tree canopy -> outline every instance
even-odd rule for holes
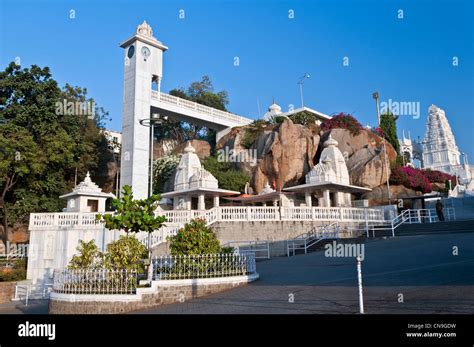
[[[102,177],[97,177],[99,171],[106,161],[113,160],[113,154],[108,148],[106,138],[101,131],[104,119],[109,115],[101,108],[96,106],[94,100],[88,96],[85,88],[68,85],[61,89],[53,78],[49,68],[33,65],[28,68],[21,68],[12,61],[0,75],[0,149],[0,201],[2,224],[2,241],[7,239],[5,229],[15,223],[26,223],[30,212],[60,211],[65,203],[58,198],[73,187],[76,168],[79,177],[83,177],[88,170],[100,185]],[[57,105],[69,105],[91,105],[89,114],[84,113],[81,107],[62,108]]]
[[[177,97],[195,102],[227,112],[226,106],[228,103],[228,93],[225,91],[214,92],[214,88],[209,76],[203,76],[200,81],[192,82],[187,89],[179,88],[171,90],[169,94]],[[202,139],[208,141],[213,147],[215,143],[215,131],[209,128],[182,121],[169,120],[156,129],[155,134],[157,140],[168,139],[172,139],[181,143],[188,140],[197,139]]]

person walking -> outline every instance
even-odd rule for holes
[[[439,221],[445,221],[443,210],[444,207],[442,201],[441,203],[441,199],[438,199],[437,203],[436,204],[436,210],[438,217]]]

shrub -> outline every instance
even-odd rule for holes
[[[26,278],[26,268],[27,264],[26,259],[22,259],[20,260],[16,260],[13,265],[12,267],[5,267],[1,269],[0,270],[0,282],[5,282],[18,281],[25,280]]]
[[[383,138],[385,135],[383,129],[379,127],[375,127],[377,128],[371,128],[371,131],[377,135]]]
[[[390,177],[390,183],[395,184],[400,184],[408,188],[423,192],[424,193],[428,193],[432,191],[432,187],[430,182],[421,170],[414,168],[406,166],[397,166],[392,168],[392,171]]]
[[[102,265],[103,259],[103,255],[98,248],[94,240],[86,242],[80,239],[79,244],[76,248],[78,254],[74,255],[71,260],[68,266],[69,269],[94,269],[98,268]]]
[[[292,115],[289,117],[292,121],[295,124],[299,124],[307,126],[311,124],[315,124],[315,123],[318,119],[315,114],[312,113],[307,111],[303,111]]]
[[[269,124],[267,121],[260,119],[261,120],[256,120],[254,121],[249,125],[244,128],[244,133],[241,142],[241,144],[244,148],[249,149],[258,137],[262,134],[265,129],[265,127]]]
[[[153,176],[154,180],[153,187],[154,192],[162,192],[164,187],[165,182],[171,177],[171,175],[179,163],[180,159],[177,155],[167,155],[159,158],[154,161],[153,168]]]
[[[104,253],[100,252],[94,240],[87,242],[81,241],[77,248],[78,254],[73,256],[68,266],[69,269],[92,269],[105,268],[111,270],[136,270],[140,273],[145,269],[143,260],[148,256],[146,248],[142,243],[133,236],[120,236],[119,240],[112,242],[107,245],[107,251]]]
[[[103,267],[113,270],[136,270],[139,272],[143,272],[145,268],[143,260],[148,257],[148,253],[146,247],[137,239],[133,236],[120,236],[119,240],[113,242],[107,245],[107,251],[104,255]]]
[[[423,174],[427,177],[430,182],[435,183],[446,183],[446,181],[451,181],[452,186],[454,187],[456,183],[456,177],[440,171],[427,169],[426,170],[422,170]],[[449,187],[449,182],[448,185]]]
[[[203,160],[202,164],[205,169],[215,176],[219,183],[219,188],[237,191],[243,191],[246,183],[250,180],[250,176],[241,171],[232,168],[231,163],[219,161],[216,156],[211,156]]]
[[[335,116],[328,120],[324,121],[321,125],[321,129],[324,131],[328,131],[332,129],[339,128],[348,130],[353,135],[358,135],[362,129],[362,125],[350,114],[339,113],[339,114]]]
[[[219,242],[215,234],[210,227],[206,226],[205,220],[201,219],[192,220],[179,230],[177,234],[168,238],[170,250],[172,255],[186,255],[209,254],[220,253],[222,250]]]

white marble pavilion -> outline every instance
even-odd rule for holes
[[[203,168],[194,148],[194,147],[188,142],[177,168],[173,191],[161,194],[161,198],[169,198],[173,200],[173,209],[184,210],[189,210],[193,209],[202,210],[213,207],[218,207],[221,196],[237,195],[241,193],[236,191],[220,189],[216,178],[209,172]]]
[[[324,148],[321,154],[319,163],[313,167],[309,173],[305,177],[307,183],[283,189],[286,191],[298,193],[305,195],[305,203],[307,207],[313,206],[313,198],[317,199],[317,205],[321,207],[340,207],[345,206],[350,207],[352,203],[351,198],[351,193],[363,193],[371,191],[371,189],[357,186],[351,185],[348,170],[343,155],[337,146],[338,142],[330,136],[324,143]]]
[[[101,188],[91,180],[89,172],[87,172],[85,179],[74,188],[72,192],[62,195],[59,197],[67,199],[67,206],[63,212],[106,212],[106,200],[109,198],[115,198],[115,194],[102,192]]]

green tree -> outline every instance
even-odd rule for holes
[[[193,219],[182,228],[181,228],[176,235],[168,237],[170,251],[172,255],[187,255],[210,254],[221,253],[221,248],[220,243],[215,234],[210,227],[206,226],[206,222],[201,219]]]
[[[400,148],[398,139],[397,134],[396,122],[399,117],[390,112],[381,115],[380,127],[383,131],[385,138],[392,146],[399,155],[400,152]]]
[[[9,123],[0,126],[0,204],[3,214],[3,226],[1,235],[1,239],[5,246],[8,239],[9,230],[8,225],[9,210],[6,202],[7,194],[16,188],[18,181],[25,177],[38,174],[44,167],[45,159],[30,134],[23,128],[13,124]]]
[[[112,204],[116,212],[112,214],[97,214],[95,218],[105,223],[105,227],[111,230],[124,230],[127,234],[130,232],[136,233],[142,231],[150,233],[160,228],[166,220],[166,216],[155,216],[155,212],[160,196],[158,195],[153,195],[148,198],[140,200],[133,199],[132,187],[125,185],[119,199],[113,199]]]
[[[2,224],[10,226],[17,222],[26,223],[30,212],[61,211],[65,202],[58,197],[70,190],[74,184],[75,169],[78,168],[78,176],[82,177],[90,170],[94,177],[100,177],[99,172],[106,166],[104,162],[111,159],[111,152],[107,147],[101,128],[107,114],[101,107],[95,107],[93,115],[84,114],[75,108],[66,112],[58,106],[70,102],[89,102],[95,106],[94,99],[87,97],[87,89],[67,85],[61,90],[52,76],[48,67],[43,68],[34,65],[29,68],[22,68],[12,62],[0,74],[0,126],[2,134],[14,131],[18,136],[8,136],[6,141],[4,136],[2,141],[11,143],[1,148],[11,148],[2,152],[0,159],[3,163],[0,181],[0,193],[5,192],[1,214]],[[6,163],[11,157],[11,150],[20,152],[22,160],[32,160],[41,164],[41,170],[36,170],[35,165],[28,164],[28,170],[21,169],[21,173],[15,173],[15,184],[11,185],[12,180],[7,184],[7,177],[4,173],[8,171]],[[15,139],[16,137],[29,144],[24,146]],[[11,186],[4,191],[5,186]],[[18,146],[23,146],[21,151]]]
[[[179,88],[171,90],[169,94],[177,97],[195,102],[227,112],[226,106],[228,103],[228,93],[225,91],[214,92],[213,84],[208,76],[203,76],[201,81],[193,81],[187,89]],[[155,133],[156,139],[161,140],[166,138],[170,138],[176,140],[181,143],[188,140],[197,139],[207,140],[213,148],[215,144],[215,131],[206,127],[182,121],[169,120],[158,127]]]

